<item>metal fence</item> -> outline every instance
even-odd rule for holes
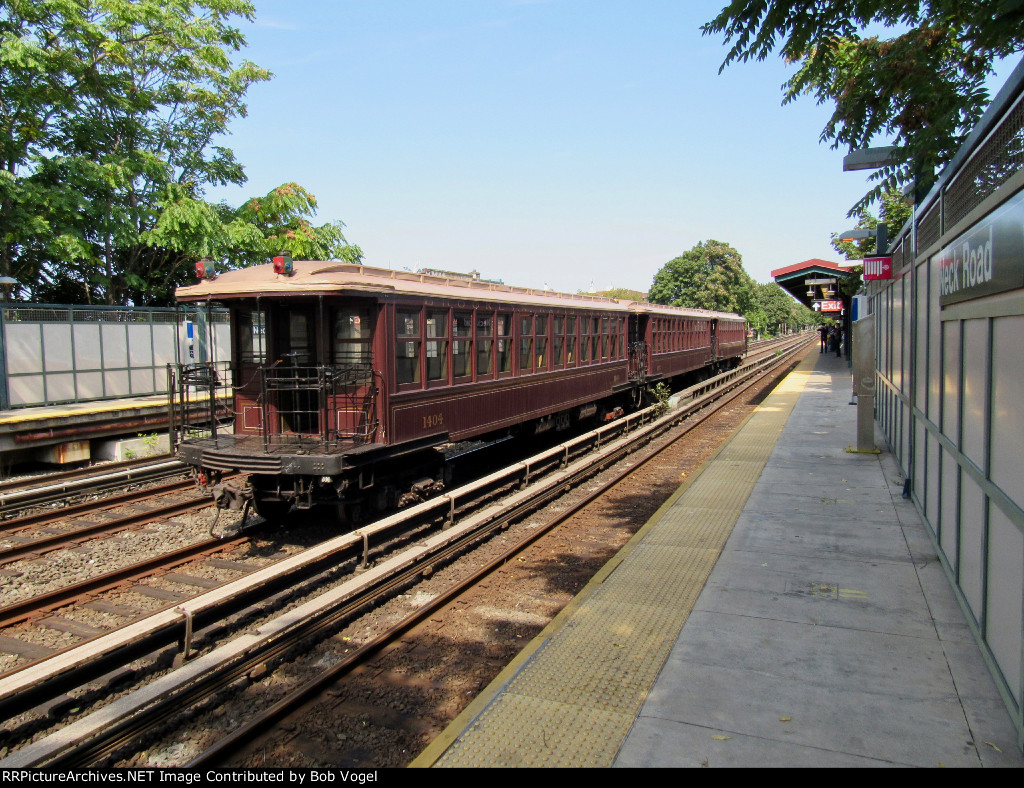
[[[167,393],[167,364],[230,359],[229,320],[227,310],[186,310],[171,308],[132,308],[19,304],[0,304],[0,336],[2,343],[0,362],[0,409],[83,402]]]

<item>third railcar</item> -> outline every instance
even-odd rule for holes
[[[735,366],[746,349],[746,325],[742,316],[511,287],[472,276],[416,274],[331,262],[294,261],[282,256],[273,264],[231,271],[177,291],[179,302],[216,302],[231,309],[233,365],[221,371],[199,365],[181,370],[178,392],[208,390],[212,404],[220,386],[230,387],[234,430],[215,428],[212,435],[187,434],[178,455],[195,468],[201,484],[212,487],[219,506],[237,507],[251,500],[262,515],[276,518],[294,504],[304,507],[327,500],[357,509],[382,509],[444,485],[437,472],[436,447],[526,425],[533,430],[562,429],[585,417],[608,417],[640,401],[649,383],[688,374],[703,375]],[[221,479],[232,471],[247,475],[244,482]]]

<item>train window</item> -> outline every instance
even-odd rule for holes
[[[548,335],[548,320],[547,316],[537,316],[535,320],[535,327],[536,361],[535,370],[539,372],[547,369],[548,363],[547,353]]]
[[[426,335],[425,352],[428,381],[448,381],[448,310],[428,310],[426,314]]]
[[[596,317],[593,317],[591,323],[591,342],[592,340],[591,357],[592,361],[596,362],[600,360],[599,354],[601,333],[600,318]]]
[[[601,319],[601,350],[602,359],[608,360],[609,356],[610,324],[610,320],[608,316],[603,316]]]
[[[567,316],[566,321],[566,366],[574,366],[576,363],[576,316]]]
[[[511,341],[512,316],[508,314],[499,314],[497,317],[497,335],[498,333],[496,362],[498,374],[510,373],[512,369],[512,355],[513,351]]]
[[[476,369],[477,379],[483,379],[493,376],[494,323],[492,314],[477,313],[477,324]]]
[[[266,358],[265,341],[265,312],[261,310],[241,310],[238,314],[237,324],[238,328],[239,356],[241,363],[258,364],[265,362]]]
[[[471,313],[455,313],[453,317],[452,368],[453,378],[464,378],[472,375],[472,332],[473,318]]]
[[[612,317],[610,320],[610,334],[609,338],[610,350],[610,358],[614,359],[618,359],[618,336],[620,328],[619,319],[618,317]]]
[[[282,355],[288,358],[292,364],[298,366],[310,364],[313,360],[312,338],[310,328],[310,316],[304,311],[293,309],[287,311],[287,321],[285,325],[286,336],[282,348]]]
[[[519,316],[519,341],[520,345],[519,362],[519,374],[530,374],[533,370],[533,360],[532,356],[533,344],[533,316]]]
[[[420,333],[419,328],[419,320],[420,314],[419,310],[404,310],[400,309],[396,311],[396,333],[398,337],[419,337]]]
[[[372,329],[370,309],[366,307],[343,307],[335,312],[333,356],[335,364],[361,364],[370,363],[372,359]]]
[[[420,343],[419,310],[408,310],[396,309],[396,384],[420,383],[420,372],[419,351]]]
[[[588,364],[590,357],[591,340],[590,337],[590,322],[588,318],[582,317],[580,323],[580,364]]]
[[[562,367],[564,360],[564,350],[565,316],[556,316],[553,320],[553,333],[552,362],[555,367]]]

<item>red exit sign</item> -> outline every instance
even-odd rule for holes
[[[882,257],[864,258],[863,265],[863,280],[887,280],[892,278],[892,260],[891,256]]]
[[[841,312],[843,308],[843,304],[841,300],[827,300],[819,302],[821,305],[820,312]]]

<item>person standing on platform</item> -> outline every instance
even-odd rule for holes
[[[828,341],[829,331],[828,326],[822,325],[819,330],[821,342],[820,354],[826,352]]]

